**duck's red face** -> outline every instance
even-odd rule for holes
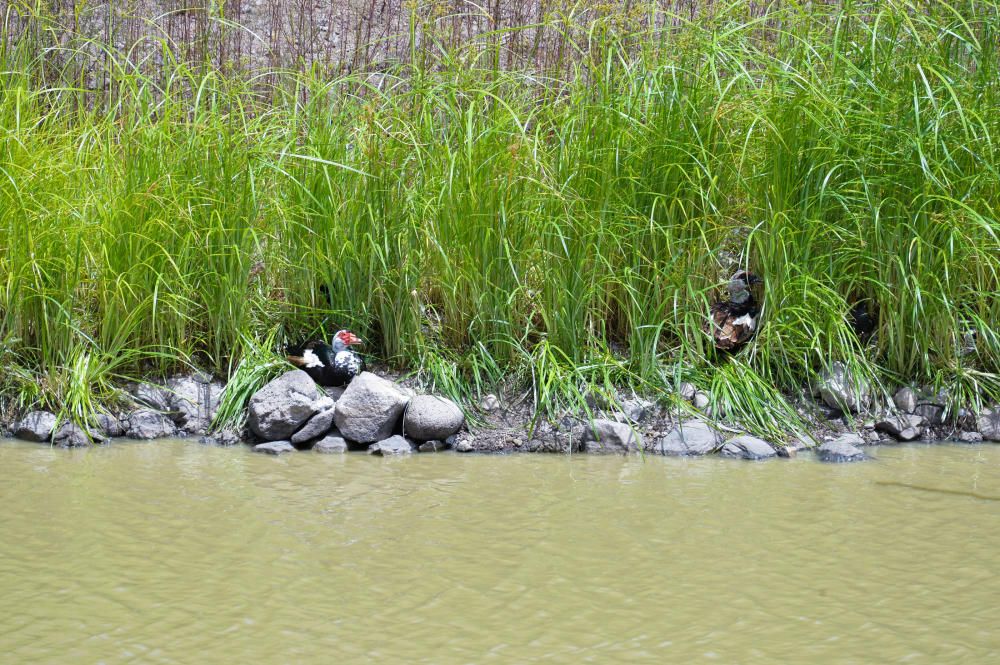
[[[359,345],[363,343],[361,339],[349,331],[339,331],[336,336],[342,343],[349,346],[352,345]]]

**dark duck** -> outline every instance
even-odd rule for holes
[[[318,385],[332,387],[346,385],[366,368],[361,356],[349,347],[362,343],[360,339],[348,330],[341,330],[335,334],[330,344],[317,341],[310,342],[300,346],[289,346],[286,350],[288,361],[306,372]]]
[[[734,352],[746,344],[754,335],[757,327],[760,309],[752,293],[752,287],[762,282],[760,278],[746,270],[740,270],[731,277],[726,287],[730,299],[715,302],[710,306],[711,331],[716,349],[727,352]]]

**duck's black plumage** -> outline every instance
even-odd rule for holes
[[[876,320],[870,311],[867,303],[862,301],[855,304],[851,309],[849,313],[849,322],[852,328],[862,345],[866,345],[872,338],[876,330],[877,324]]]
[[[332,345],[317,341],[310,342],[299,346],[290,346],[286,348],[287,360],[304,371],[319,385],[333,387],[347,385],[356,376],[365,370],[365,364],[362,357],[350,349],[350,345],[361,343],[359,339],[348,331],[339,331],[334,337]]]
[[[746,271],[740,271],[731,278],[727,288],[730,295],[729,300],[715,302],[710,306],[711,332],[716,348],[721,351],[731,352],[737,350],[748,342],[756,332],[760,309],[750,289],[752,285],[760,283],[761,279]]]

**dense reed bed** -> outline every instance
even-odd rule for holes
[[[502,68],[487,48],[453,46],[379,73],[336,76],[287,71],[243,76],[174,62],[164,42],[164,66],[152,75],[104,50],[110,83],[96,95],[76,71],[59,80],[41,38],[13,42],[0,55],[0,388],[8,410],[44,403],[83,418],[126,378],[195,365],[227,377],[244,354],[260,359],[259,347],[350,327],[368,340],[367,353],[465,397],[507,381],[530,387],[543,410],[581,404],[581,388],[665,394],[682,379],[710,388],[720,407],[754,430],[776,432],[795,416],[785,400],[837,360],[887,387],[909,381],[949,388],[957,405],[1000,397],[1000,66],[1000,2],[946,3],[856,3],[776,7],[761,19],[731,9],[630,34],[613,21],[595,21],[576,47],[568,74]],[[716,357],[704,330],[708,304],[737,265],[762,275],[764,312],[755,342],[734,357]],[[863,300],[878,319],[877,341],[864,349],[850,329],[847,311]]]

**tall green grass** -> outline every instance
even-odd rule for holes
[[[760,19],[748,19],[735,7],[695,21],[672,17],[669,29],[631,35],[599,22],[575,52],[569,75],[500,69],[488,49],[454,47],[379,74],[335,77],[287,72],[245,77],[168,64],[152,77],[105,49],[108,91],[85,90],[77,74],[52,81],[50,45],[27,40],[0,55],[0,354],[15,370],[0,378],[9,405],[59,404],[86,386],[100,402],[115,379],[194,364],[225,375],[251,340],[275,330],[293,340],[350,327],[366,339],[372,356],[418,372],[453,394],[467,396],[503,381],[531,383],[540,410],[583,404],[581,394],[624,387],[662,395],[686,377],[714,389],[724,411],[757,431],[777,433],[794,414],[781,396],[807,385],[832,361],[843,361],[887,387],[908,381],[951,387],[963,402],[1000,398],[1000,82],[1000,3],[972,0],[930,4],[849,2],[803,8],[784,3]],[[762,328],[753,343],[733,361],[715,356],[704,331],[708,305],[730,272],[746,264],[764,278]],[[847,325],[847,311],[860,300],[869,303],[879,322],[877,344],[863,349]]]

